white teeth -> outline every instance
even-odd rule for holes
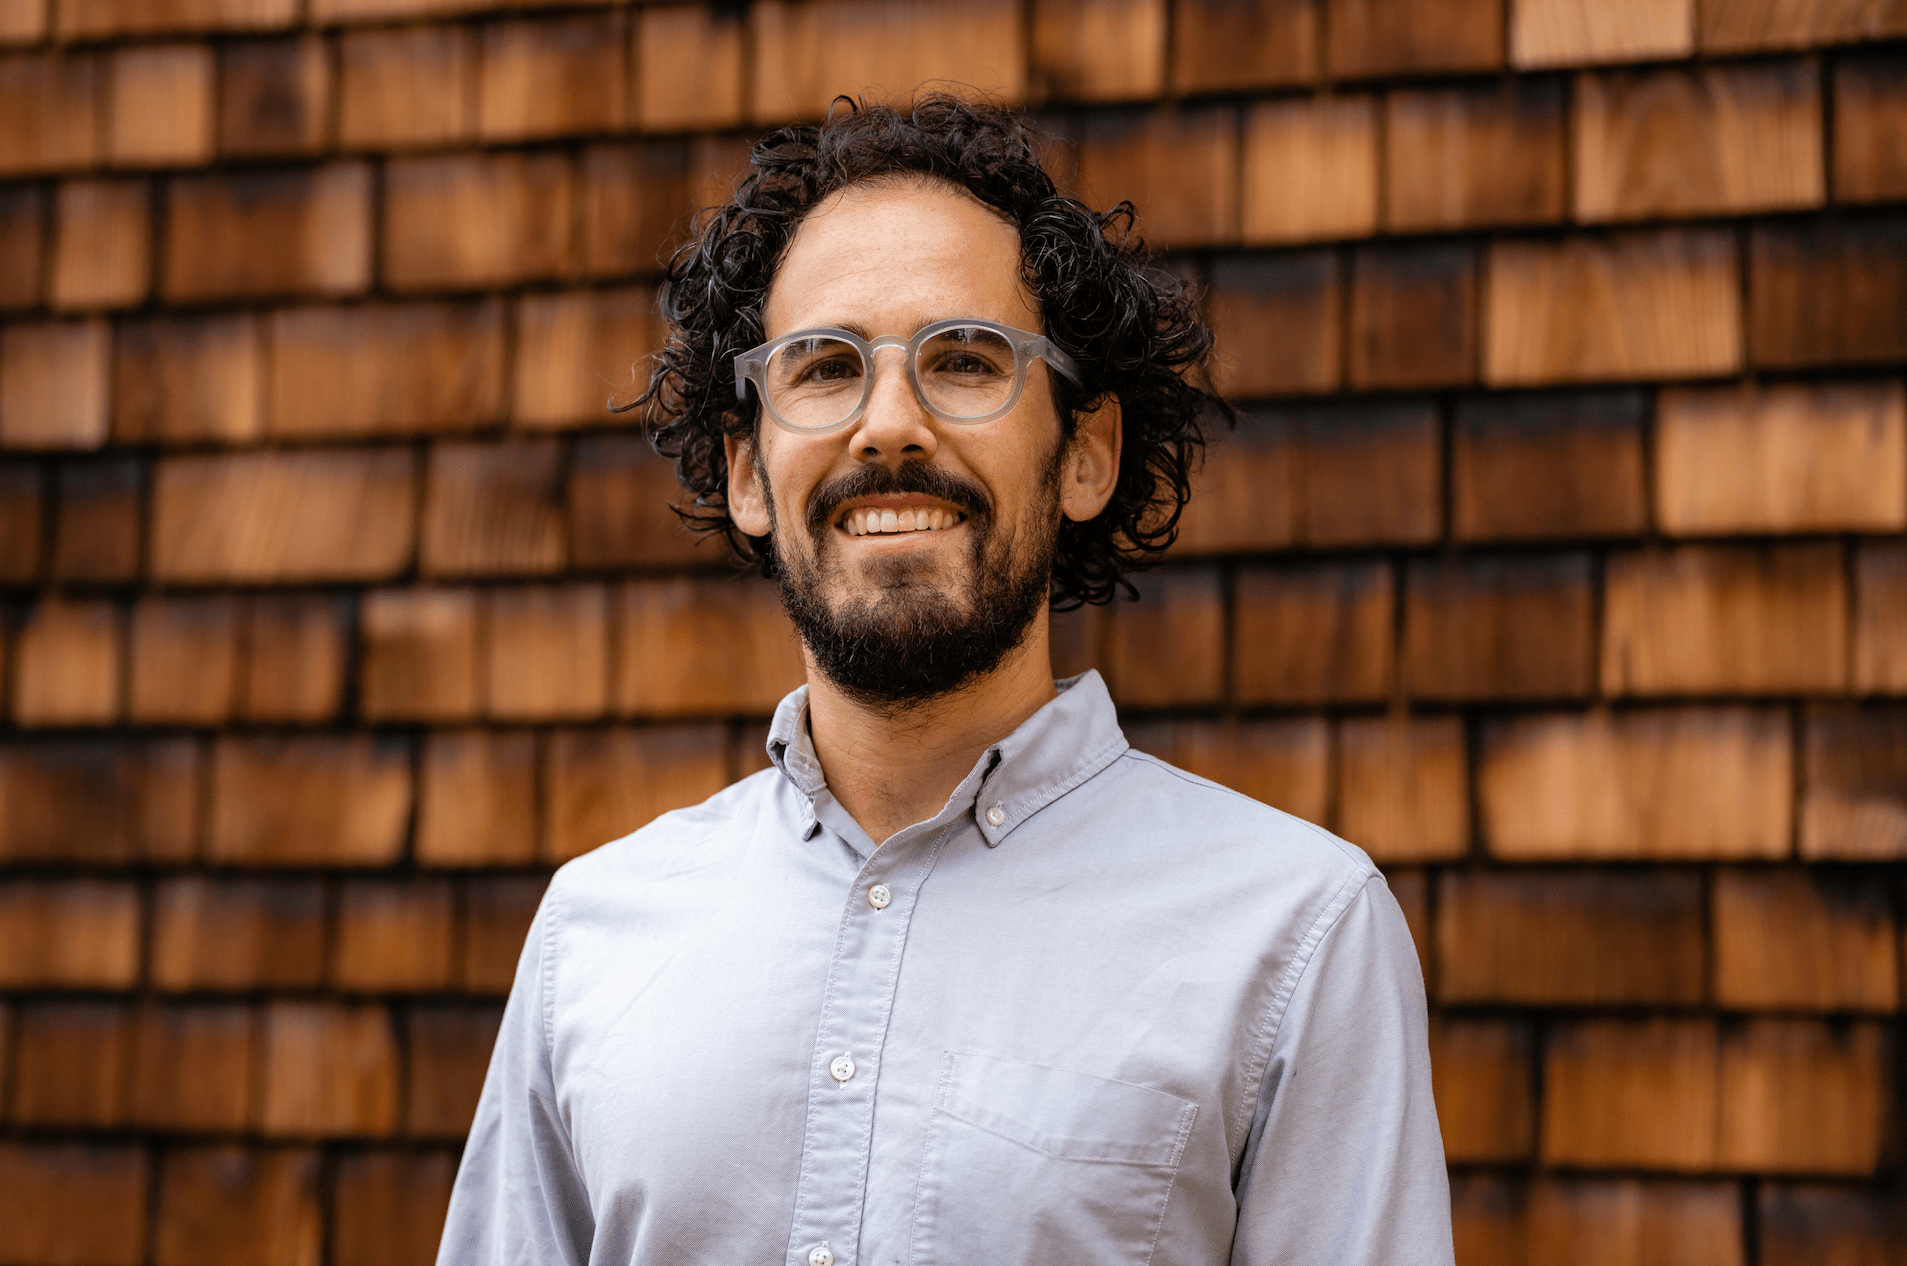
[[[869,507],[852,509],[842,519],[842,529],[852,536],[904,532],[943,530],[958,525],[960,519],[958,513],[925,507],[904,509],[897,511]]]

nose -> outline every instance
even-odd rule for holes
[[[892,345],[875,348],[872,370],[874,381],[866,408],[854,425],[850,448],[859,462],[880,461],[895,469],[905,461],[930,460],[937,453],[938,438],[931,418],[914,392],[906,374],[906,348]]]

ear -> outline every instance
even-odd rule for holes
[[[768,490],[759,478],[755,462],[754,439],[724,435],[724,444],[727,466],[727,509],[731,519],[744,534],[761,537],[770,535],[771,519],[767,504]]]
[[[1078,417],[1074,435],[1062,460],[1060,505],[1063,514],[1070,520],[1083,522],[1092,519],[1102,512],[1113,494],[1119,473],[1122,444],[1122,412],[1118,397],[1108,394],[1097,403],[1092,411]]]

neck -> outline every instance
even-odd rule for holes
[[[877,845],[905,827],[934,816],[989,745],[1005,737],[1056,695],[1051,675],[1047,613],[1041,609],[1022,643],[994,670],[949,695],[896,714],[872,708],[843,694],[808,661],[809,723],[814,747],[832,794]]]

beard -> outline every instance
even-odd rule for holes
[[[998,667],[1021,644],[1049,597],[1057,539],[1062,440],[1048,462],[1023,533],[1003,528],[985,491],[979,485],[924,462],[906,462],[896,469],[872,462],[815,490],[804,516],[809,550],[776,548],[783,604],[818,669],[843,693],[862,705],[891,715],[909,711],[949,694]],[[965,579],[950,582],[939,561],[901,555],[865,563],[861,594],[849,595],[850,585],[832,521],[837,508],[847,500],[880,493],[926,494],[963,510],[972,546]],[[774,540],[782,539],[771,489],[757,449],[757,475],[766,491]]]

